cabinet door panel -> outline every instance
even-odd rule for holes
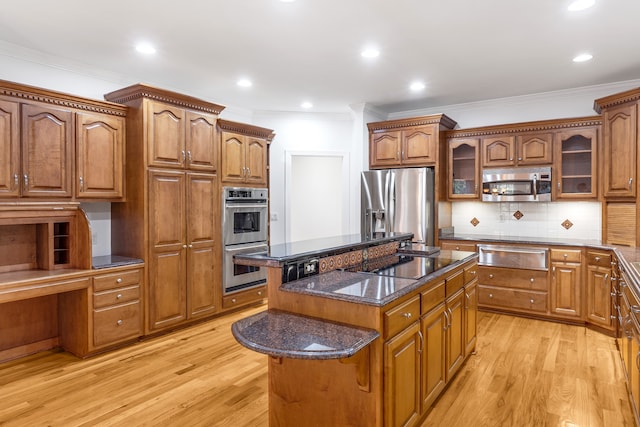
[[[426,411],[440,394],[444,388],[446,381],[445,356],[446,321],[445,312],[445,305],[442,304],[423,317],[421,326],[425,348],[423,349],[422,366],[422,412]]]
[[[464,292],[461,290],[454,295],[448,298],[446,304],[446,310],[448,314],[447,343],[446,359],[447,375],[447,382],[455,375],[464,360],[465,354],[464,329]]]
[[[246,182],[257,185],[266,185],[267,181],[267,171],[266,167],[267,163],[267,143],[263,140],[255,138],[247,137],[246,142],[246,165],[247,169],[246,176]]]
[[[22,124],[23,190],[22,195],[33,197],[72,197],[72,166],[73,150],[72,146],[73,122],[73,115],[71,111],[33,105],[22,105]]]
[[[464,198],[471,199],[477,199],[480,195],[480,172],[479,143],[479,139],[453,139],[449,141],[448,152],[448,165],[449,169],[448,176],[448,194],[449,198],[454,199]]]
[[[384,381],[384,396],[387,401],[385,407],[385,426],[410,426],[418,421],[420,413],[420,348],[419,326],[416,322],[385,344]]]
[[[185,172],[157,171],[151,171],[149,179],[149,243],[154,247],[171,247],[176,250],[186,244],[185,233]]]
[[[0,100],[0,197],[17,197],[20,193],[20,161],[19,128],[19,103]]]
[[[151,330],[163,328],[180,322],[186,319],[186,273],[185,269],[186,263],[186,250],[180,247],[180,249],[167,251],[152,251],[150,262],[149,276],[149,326]]]
[[[148,154],[148,163],[152,166],[157,166],[179,168],[183,168],[186,160],[185,139],[185,111],[181,109],[173,107],[157,102],[149,102],[147,122]]]
[[[541,133],[543,134],[521,135],[517,137],[517,152],[518,156],[517,161],[519,165],[552,164],[553,142],[553,133]]]
[[[612,328],[612,298],[611,294],[612,290],[610,278],[611,269],[607,268],[589,265],[588,269],[587,288],[587,317],[590,322],[603,327],[608,328]]]
[[[370,167],[392,166],[400,164],[401,135],[401,131],[392,131],[394,132],[374,133],[370,134]]]
[[[216,258],[215,250],[213,246],[206,247],[189,248],[188,256],[187,287],[188,314],[190,318],[194,318],[208,315],[213,313],[217,310],[218,300],[218,289],[221,285],[220,281],[215,278],[219,273],[216,267],[219,263]]]
[[[582,313],[580,291],[581,284],[580,279],[580,264],[562,263],[552,263],[552,269],[553,273],[551,291],[551,313],[560,315],[580,318]]]
[[[475,349],[477,333],[477,310],[478,302],[477,281],[465,286],[465,348],[465,356],[471,353]]]
[[[636,158],[637,118],[637,104],[632,104],[609,109],[605,111],[603,123],[604,133],[604,174],[604,197],[636,197]]]
[[[436,143],[438,136],[437,134],[438,128],[433,126],[403,132],[402,164],[417,164],[424,165],[435,164],[437,158]]]
[[[507,136],[503,137],[485,138],[481,142],[482,150],[482,159],[484,167],[511,166],[515,165],[515,141],[514,136]]]
[[[187,124],[188,126],[186,138],[186,144],[188,167],[193,170],[201,170],[212,171],[217,169],[216,130],[216,116],[202,113],[187,112]]]
[[[187,207],[185,212],[187,221],[187,241],[189,245],[194,245],[203,244],[208,245],[212,244],[215,239],[216,224],[218,219],[217,210],[217,180],[215,175],[209,174],[203,174],[187,173]]]
[[[222,166],[221,171],[221,178],[224,182],[237,183],[243,183],[245,176],[245,136],[226,132],[222,132],[222,144],[221,151],[222,157],[221,162]]]
[[[124,126],[124,118],[88,113],[77,113],[77,197],[84,198],[119,198],[123,196]]]

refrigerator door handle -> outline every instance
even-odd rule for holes
[[[388,175],[389,178],[387,187],[388,191],[387,207],[388,213],[386,220],[386,232],[396,232],[394,225],[395,225],[396,207],[395,203],[396,195],[396,175],[394,171],[390,171]]]

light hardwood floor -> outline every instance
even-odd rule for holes
[[[252,308],[86,360],[80,360],[63,352],[45,352],[0,365],[0,426],[232,426],[267,426],[267,357],[237,345],[230,333],[231,322],[262,310],[265,306]],[[477,354],[472,356],[435,405],[423,426],[634,426],[614,339],[583,328],[494,314],[480,313],[479,320]]]

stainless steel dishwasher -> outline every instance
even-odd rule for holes
[[[497,267],[516,268],[534,270],[548,270],[548,248],[535,248],[510,246],[486,245],[478,245],[479,259],[478,265]]]

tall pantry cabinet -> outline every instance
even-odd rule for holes
[[[112,248],[114,253],[143,258],[147,264],[145,322],[145,332],[149,334],[215,313],[219,308],[221,295],[220,212],[218,173],[219,140],[216,129],[217,117],[224,107],[195,98],[160,89],[138,84],[104,95],[107,100],[128,105],[126,183],[127,204],[112,204]]]

